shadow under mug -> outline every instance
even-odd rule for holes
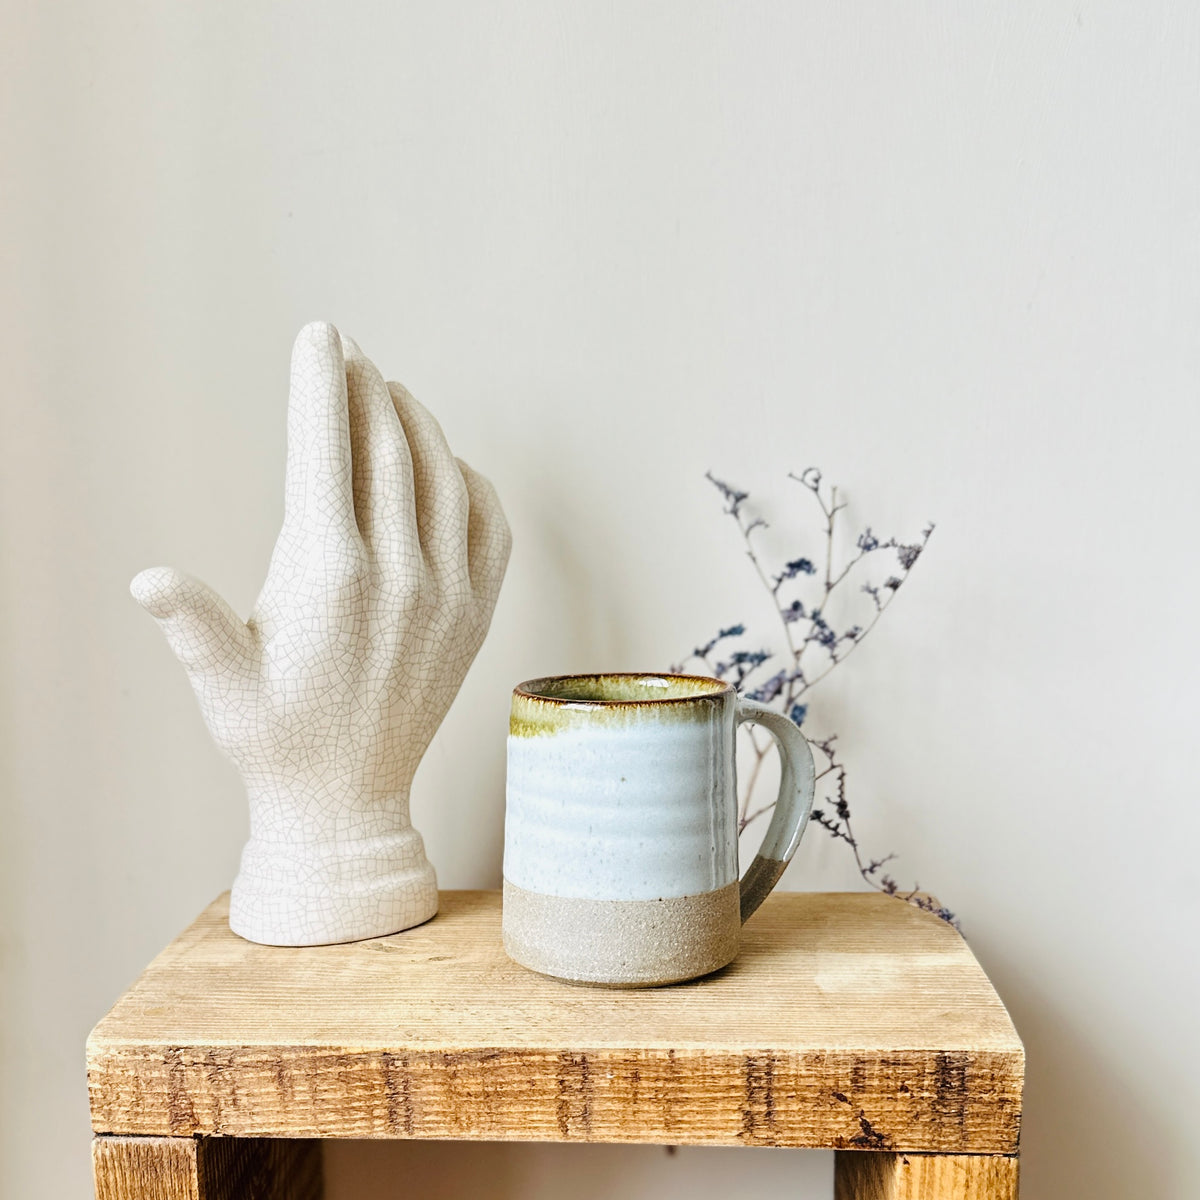
[[[812,808],[815,782],[811,750],[794,722],[766,707],[738,695],[732,685],[714,678],[664,674],[601,674],[550,677],[529,681],[514,688],[508,747],[503,909],[503,945],[511,958],[534,971],[576,983],[631,987],[667,984],[703,975],[729,964],[738,952],[741,926],[777,883],[799,843]],[[735,736],[743,722],[759,723],[776,740],[781,756],[781,787],[762,846],[739,881]]]

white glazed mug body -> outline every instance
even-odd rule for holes
[[[703,677],[660,675],[597,675],[546,678],[520,685],[514,692],[509,742],[504,871],[504,941],[509,955],[531,969],[576,982],[616,986],[647,986],[696,977],[724,966],[737,955],[742,921],[770,889],[787,862],[759,858],[743,883],[738,882],[735,734],[738,721],[777,719],[796,735],[782,743],[786,768],[798,757],[807,759],[807,799],[793,777],[784,814],[793,837],[775,838],[790,859],[812,802],[811,757],[800,733],[782,717],[741,700],[729,684]],[[758,899],[747,910],[751,880]]]

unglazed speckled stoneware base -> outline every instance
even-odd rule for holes
[[[737,955],[741,923],[773,887],[797,844],[812,803],[812,757],[800,732],[783,717],[739,698],[730,684],[700,676],[616,675],[551,677],[520,685],[514,692],[508,752],[503,928],[506,950],[516,961],[536,971],[572,982],[621,987],[654,986],[697,977],[725,966]],[[779,742],[783,755],[781,797],[762,851],[742,883],[738,879],[734,737],[739,721],[761,721]]]
[[[524,890],[505,880],[503,896],[503,931],[505,951],[516,961],[537,972],[577,983],[616,987],[658,986],[694,978],[719,969],[736,958],[740,936],[739,887],[736,881],[717,890],[688,896],[650,900],[595,900],[549,896]]]

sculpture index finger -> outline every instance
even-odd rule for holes
[[[300,330],[293,347],[288,413],[287,458],[284,524],[302,529],[306,536],[357,538],[353,501],[352,463],[346,375],[341,338],[334,326],[325,322],[313,322]]]

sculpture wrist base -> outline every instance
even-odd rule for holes
[[[390,834],[363,839],[303,844],[276,842],[252,838],[243,850],[240,870],[232,888],[229,924],[234,933],[253,942],[281,946],[334,944],[388,935],[421,924],[437,914],[438,898],[436,875],[426,857],[421,836],[412,827]]]

